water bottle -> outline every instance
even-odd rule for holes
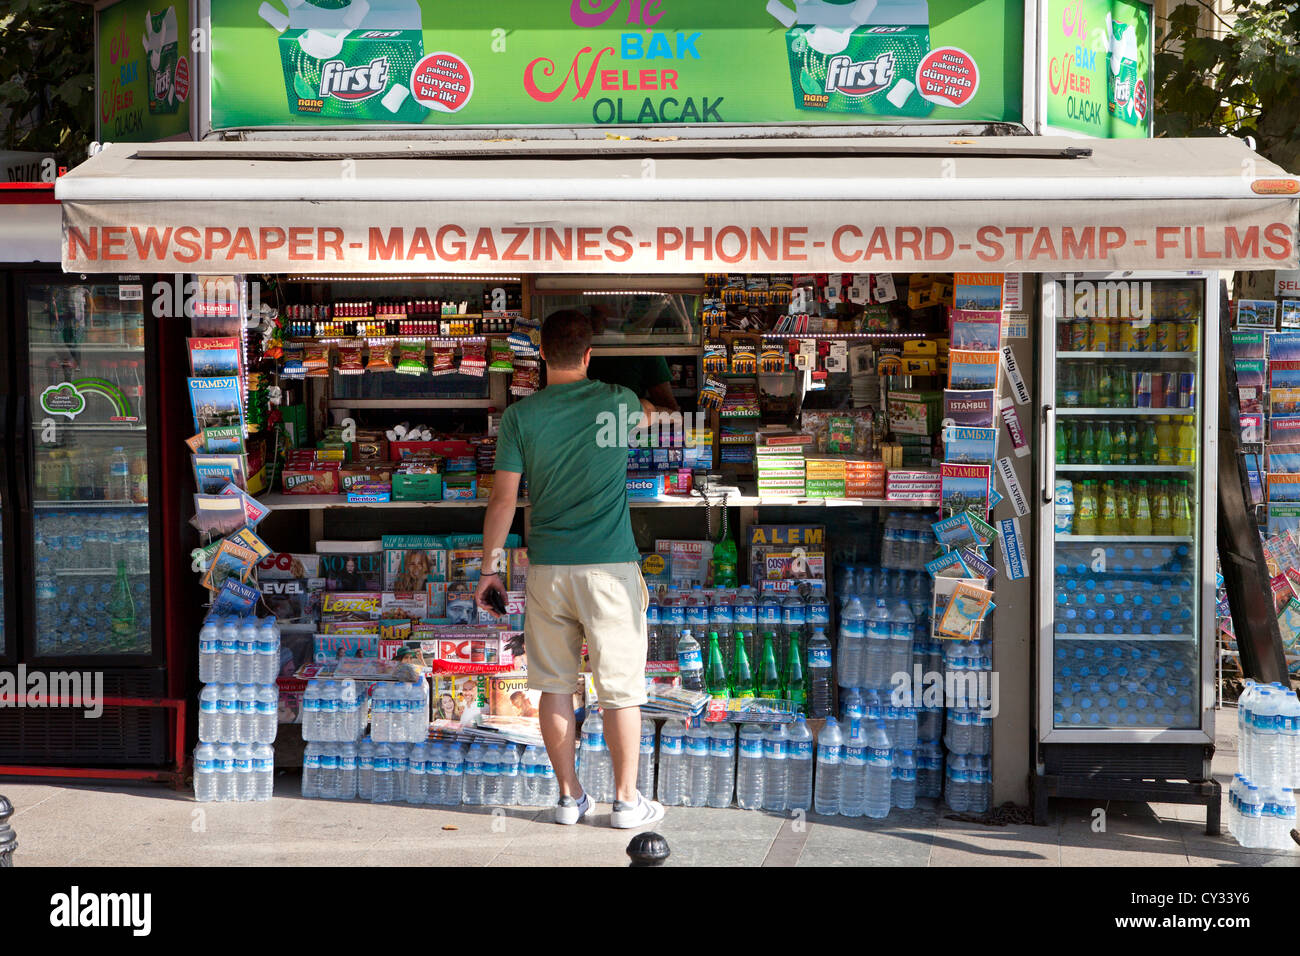
[[[258,619],[251,617],[246,617],[240,623],[235,668],[235,682],[241,684],[252,683],[255,678],[256,655],[259,623]]]
[[[718,634],[719,645],[724,663],[728,667],[734,657],[734,621],[733,596],[731,592],[725,589],[718,589],[713,592],[712,600],[708,614],[708,630]]]
[[[257,733],[257,699],[258,687],[252,683],[238,685],[235,741],[242,744],[250,744],[255,742]]]
[[[504,750],[501,768],[501,798],[503,806],[516,806],[521,804],[521,795],[520,752],[518,747],[509,743]]]
[[[945,785],[945,802],[950,809],[956,812],[965,812],[969,807],[969,764],[966,756],[959,754],[954,754],[949,757],[947,768],[947,777]]]
[[[762,807],[766,810],[781,811],[787,809],[788,791],[788,741],[784,725],[774,724],[765,729],[763,737],[763,769],[764,783]]]
[[[1263,809],[1262,799],[1258,789],[1254,784],[1246,783],[1240,797],[1240,815],[1238,840],[1243,847],[1253,848],[1259,846],[1259,832]]]
[[[253,682],[261,684],[272,684],[277,680],[279,668],[280,640],[278,625],[274,616],[262,620],[257,632],[255,661]]]
[[[681,635],[676,647],[676,653],[682,687],[688,690],[703,691],[703,662],[700,646],[691,633],[689,627],[682,630]]]
[[[649,797],[654,791],[655,753],[655,723],[647,717],[642,717],[638,758],[637,788],[640,793]]]
[[[916,752],[917,774],[917,796],[929,798],[938,798],[942,792],[943,780],[943,762],[942,749],[937,742],[921,742]]]
[[[462,804],[469,806],[483,805],[483,765],[485,753],[485,749],[480,741],[475,741],[470,746],[463,767],[463,789]]]
[[[209,684],[215,682],[217,674],[217,665],[219,646],[219,628],[215,619],[209,617],[204,622],[199,635],[199,679],[202,684]]]
[[[592,801],[599,802],[609,802],[612,798],[612,768],[603,732],[603,720],[598,709],[590,708],[582,727],[582,744],[580,774],[584,791],[589,794]]]
[[[895,732],[892,739],[896,750],[914,750],[918,741],[918,723],[917,708],[910,706],[902,706],[897,709],[897,719],[895,725]]]
[[[806,672],[808,709],[810,717],[817,718],[830,717],[832,708],[832,649],[822,627],[818,626],[813,631],[808,643],[807,654],[808,667]]]
[[[219,686],[217,740],[223,743],[234,743],[237,739],[238,708],[239,706],[238,685],[231,683],[225,683]]]
[[[803,715],[798,715],[794,723],[785,729],[787,778],[786,799],[786,810],[808,810],[812,808],[813,779],[814,769],[813,738]]]
[[[309,742],[304,750],[303,766],[301,786],[301,796],[305,798],[316,798],[321,796],[320,773],[321,760],[319,743]]]
[[[710,768],[709,775],[709,794],[707,805],[711,807],[724,808],[731,807],[736,767],[736,731],[732,724],[722,721],[711,725],[709,731]]]
[[[871,689],[880,689],[888,686],[892,624],[887,599],[880,596],[866,616],[864,664],[860,680],[854,682],[855,685]]]
[[[670,719],[665,722],[660,734],[657,800],[665,806],[676,806],[683,805],[685,794],[685,781],[686,771],[684,751],[686,730],[683,722],[679,719]]]
[[[976,814],[983,814],[989,810],[991,783],[991,773],[989,756],[974,756],[968,758],[969,793],[968,804],[969,811]]]
[[[254,798],[253,757],[252,746],[247,743],[239,743],[234,747],[233,758],[233,794],[232,799],[238,802],[251,802]]]
[[[1251,724],[1251,711],[1253,702],[1257,693],[1257,683],[1251,679],[1246,679],[1241,693],[1238,698],[1237,717],[1238,741],[1238,763],[1243,775],[1248,774],[1251,756],[1250,749],[1252,729]]]
[[[539,765],[541,781],[538,791],[539,806],[551,806],[556,804],[559,798],[558,781],[552,764],[547,753],[543,750],[540,755],[541,761]]]
[[[117,446],[113,448],[109,464],[109,472],[106,496],[107,500],[130,502],[132,498],[130,487],[130,465],[123,447]]]
[[[701,726],[688,728],[685,735],[686,785],[687,806],[700,807],[708,806],[710,791],[710,736],[707,728]]]
[[[216,800],[220,802],[233,801],[235,797],[235,787],[234,748],[231,743],[223,742],[215,746],[216,774]]]
[[[906,600],[900,600],[895,603],[890,618],[890,630],[889,655],[886,673],[886,686],[894,686],[901,676],[907,679],[909,687],[912,674],[912,656],[915,618]]]
[[[859,725],[845,742],[841,764],[841,785],[839,814],[849,817],[861,817],[865,811],[867,754],[868,748],[867,728]]]
[[[539,802],[539,786],[541,781],[539,748],[534,745],[527,745],[522,756],[520,780],[520,805],[532,807],[543,805]]]
[[[494,742],[487,747],[481,771],[483,794],[483,804],[489,806],[499,806],[502,802],[502,780],[501,775],[502,763],[504,755],[501,747]],[[587,748],[584,746],[584,759],[587,755]],[[597,799],[593,792],[592,799]]]
[[[736,777],[736,799],[739,807],[748,810],[761,809],[766,788],[764,777],[765,768],[764,745],[764,733],[761,726],[750,723],[742,726],[739,733],[739,744]]]
[[[864,659],[866,643],[866,613],[857,597],[852,595],[840,615],[838,681],[840,686],[847,687],[860,686],[864,669]]]
[[[427,801],[428,788],[427,743],[416,743],[411,746],[407,758],[407,775],[405,791],[405,800],[408,804],[421,805]]]
[[[334,756],[334,799],[347,800],[355,799],[357,792],[358,751],[355,742],[330,743]]]
[[[686,625],[697,633],[705,633],[708,629],[709,606],[707,598],[701,585],[692,585],[691,590],[684,597],[684,605]]]
[[[1279,779],[1283,785],[1294,789],[1300,781],[1300,732],[1300,701],[1294,693],[1286,693],[1283,697],[1283,706],[1279,714],[1278,723],[1282,756]]]
[[[370,736],[366,736],[358,746],[357,769],[357,798],[363,800],[372,800],[374,791],[374,779],[376,744]]]
[[[791,590],[782,602],[782,626],[778,634],[777,657],[778,665],[784,667],[790,646],[798,646],[801,657],[806,647],[806,606],[804,600],[797,591]]]
[[[896,752],[892,773],[891,790],[893,806],[900,809],[910,809],[915,806],[917,791],[917,767],[913,751],[909,748]]]
[[[240,622],[238,618],[231,616],[225,619],[220,629],[219,635],[217,669],[217,682],[222,683],[234,682],[237,674],[238,651],[240,630]]]
[[[274,749],[269,743],[258,743],[253,746],[253,800],[261,802],[270,800],[273,794],[274,780]]]
[[[815,811],[824,815],[834,815],[840,813],[840,805],[842,774],[843,736],[835,717],[828,717],[818,737],[816,753]]]
[[[781,630],[782,602],[773,591],[764,591],[761,595],[758,607],[758,621],[752,639],[753,647],[747,647],[747,652],[751,664],[757,668],[761,658],[761,634],[771,631],[775,634],[779,634]]]
[[[831,626],[830,606],[824,582],[814,580],[811,584],[811,591],[805,605],[805,634],[817,628],[827,629]]]
[[[669,660],[675,655],[676,641],[686,626],[685,607],[679,588],[675,585],[670,585],[661,604],[661,618],[666,619],[666,633],[662,634],[663,645],[670,653]]]
[[[843,730],[846,740],[858,735],[858,731],[865,713],[865,702],[861,691],[858,687],[843,688],[840,698],[841,710],[840,719],[843,724]]]
[[[194,775],[195,799],[199,802],[211,802],[217,799],[217,764],[215,748],[211,743],[204,742],[199,744],[194,750]]]
[[[732,606],[733,630],[742,633],[747,636],[753,635],[758,630],[758,598],[752,586],[746,585],[736,591]],[[753,648],[747,645],[746,650],[748,656]]]
[[[339,778],[340,760],[339,745],[333,741],[320,742],[320,797],[327,799],[339,799]]]
[[[393,783],[394,794],[393,801],[398,802],[404,801],[406,796],[406,789],[409,777],[409,765],[411,745],[398,742],[389,745],[392,751]]]
[[[1273,780],[1277,761],[1277,742],[1279,738],[1277,723],[1277,717],[1280,701],[1272,688],[1266,687],[1261,689],[1260,695],[1253,708],[1252,723],[1253,734],[1251,763],[1246,772],[1249,779],[1259,782],[1267,782]]]
[[[893,755],[892,746],[882,724],[876,723],[868,733],[865,757],[864,792],[863,809],[866,816],[879,819],[888,816],[891,803],[891,786],[893,766]]]
[[[376,803],[394,803],[397,786],[395,779],[395,763],[392,745],[386,742],[378,742],[375,747],[373,758],[373,771],[371,791],[371,802]]]
[[[205,743],[213,743],[220,740],[220,726],[219,703],[220,685],[208,683],[204,686],[200,694],[198,725],[198,739]]]
[[[647,661],[653,661],[660,660],[661,646],[661,637],[662,611],[656,588],[649,590],[649,598],[646,611],[647,648]]]

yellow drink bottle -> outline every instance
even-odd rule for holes
[[[1148,495],[1148,484],[1147,480],[1140,480],[1138,484],[1133,507],[1133,535],[1138,536],[1149,536],[1153,534],[1153,526],[1150,502]]]

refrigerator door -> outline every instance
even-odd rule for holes
[[[1040,739],[1046,742],[1208,742],[1212,740],[1213,591],[1202,579],[1213,571],[1216,403],[1203,400],[1216,381],[1217,297],[1205,274],[1127,274],[1045,277],[1043,287],[1041,483],[1039,709]]]
[[[156,639],[151,627],[155,588],[151,588],[153,513],[149,505],[150,443],[148,437],[150,395],[142,284],[113,276],[88,281],[32,276],[19,288],[19,310],[25,333],[26,416],[20,426],[29,432],[27,481],[32,500],[27,574],[32,586],[26,656],[28,661],[75,658],[124,660],[156,657]]]

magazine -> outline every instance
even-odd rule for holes
[[[993,464],[995,459],[998,430],[994,428],[947,426],[943,428],[944,457],[947,462],[955,464]]]
[[[1270,361],[1295,361],[1300,360],[1300,332],[1291,331],[1287,332],[1267,333],[1267,354]]]
[[[240,375],[240,339],[233,337],[209,338],[188,338],[191,376],[209,378],[236,376]]]
[[[1004,283],[1004,275],[1000,273],[956,273],[953,278],[954,284],[954,303],[956,308],[962,310],[1001,311],[1003,307]]]
[[[1002,315],[1000,310],[971,310],[955,309],[952,314],[950,333],[950,349],[958,349],[997,352],[1001,346]]]
[[[242,434],[245,425],[242,402],[242,389],[237,376],[213,378],[188,378],[188,384],[195,430],[200,431],[211,428],[237,426]]]
[[[959,581],[947,602],[942,615],[936,625],[936,633],[945,638],[961,640],[978,639],[981,624],[991,605],[993,592],[967,581]]]
[[[996,386],[1001,353],[994,351],[976,351],[961,349],[952,349],[949,353],[949,373],[948,388],[956,390],[994,389]]]
[[[241,582],[246,581],[257,560],[256,553],[226,538],[221,542],[217,551],[201,581],[202,586],[212,591],[219,591],[226,578],[233,578]]]
[[[941,481],[941,512],[945,518],[967,512],[984,520],[988,514],[991,465],[960,465],[944,463],[940,467]]]
[[[943,417],[946,424],[987,428],[994,426],[996,395],[993,389],[977,390],[960,390],[944,389],[944,410]]]
[[[202,494],[217,495],[228,484],[242,485],[244,480],[242,473],[242,461],[237,457],[232,461],[229,457],[200,454],[191,457],[197,490]]]

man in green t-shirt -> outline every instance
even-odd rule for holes
[[[475,596],[479,606],[489,609],[489,592],[505,593],[499,573],[506,538],[514,518],[521,476],[528,475],[531,516],[528,539],[529,568],[526,589],[525,637],[529,688],[541,691],[540,728],[561,792],[555,822],[573,825],[592,808],[575,770],[576,725],[571,697],[578,684],[585,638],[614,774],[613,827],[634,828],[661,821],[665,809],[636,789],[641,723],[640,706],[645,703],[646,611],[649,595],[639,569],[639,553],[631,529],[626,486],[629,435],[654,409],[626,388],[588,379],[592,333],[590,321],[578,311],[564,310],[548,316],[541,329],[541,355],[547,366],[547,387],[507,408],[497,436],[495,479],[484,523],[482,572]]]
[[[591,360],[588,370],[588,377],[595,380],[628,388],[640,399],[648,401],[658,411],[671,412],[680,410],[672,391],[672,377],[667,361],[661,356],[596,356]]]

